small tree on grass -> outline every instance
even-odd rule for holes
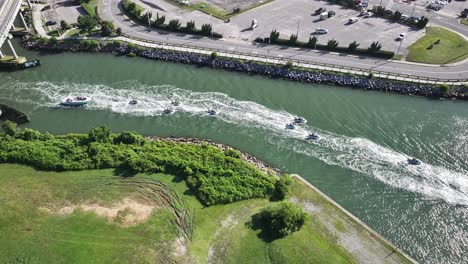
[[[338,42],[336,40],[332,39],[328,41],[327,44],[327,49],[329,50],[333,50],[337,48],[338,44]]]
[[[372,42],[368,49],[369,52],[374,52],[378,51],[382,48],[382,44],[379,43],[379,41],[376,41]]]
[[[309,39],[307,45],[310,48],[315,48],[318,41],[317,37],[313,36],[315,37],[309,37]]]
[[[423,16],[419,19],[419,20],[416,25],[417,25],[417,27],[421,29],[425,27],[427,25],[428,21],[429,21],[427,17]]]
[[[61,20],[60,23],[60,27],[62,31],[68,30],[72,28],[71,27],[65,20]]]
[[[157,13],[156,19],[154,23],[156,26],[160,26],[160,25],[164,24],[165,20],[165,16],[164,15],[160,17],[159,18],[159,13]]]
[[[276,42],[279,38],[280,33],[275,29],[276,30],[271,31],[270,36],[270,42],[272,43]]]
[[[102,21],[101,24],[101,34],[104,36],[112,36],[115,32],[115,28],[112,22],[108,21]]]
[[[350,43],[348,49],[350,51],[355,51],[360,44],[355,41],[354,41]]]
[[[398,11],[395,11],[395,12],[392,17],[392,19],[396,21],[400,20],[402,16],[402,12]]]
[[[2,129],[5,133],[6,134],[10,136],[15,136],[15,135],[17,131],[17,124],[9,120],[6,120],[2,125]]]
[[[294,34],[293,33],[290,37],[290,42],[291,44],[295,44],[298,38],[298,36]]]
[[[177,19],[173,19],[169,21],[168,28],[173,31],[178,31],[181,25],[181,22]]]
[[[307,219],[307,215],[302,208],[290,202],[281,202],[271,206],[269,206],[262,210],[261,215],[261,219],[263,223],[263,228],[267,230],[272,236],[278,238],[286,236],[301,229]]]
[[[78,27],[82,33],[91,33],[93,29],[97,26],[98,22],[96,19],[96,18],[87,15],[85,16],[79,16],[77,21],[78,23]]]
[[[201,32],[206,35],[207,35],[211,34],[212,30],[212,28],[211,24],[203,24],[201,28]]]
[[[186,24],[186,28],[187,32],[191,32],[194,31],[195,27],[195,22],[193,21],[188,21]]]
[[[286,64],[287,69],[288,68],[292,68],[294,65],[294,63],[293,62],[289,60]]]
[[[122,30],[120,27],[115,30],[117,31],[115,31],[118,36],[122,35]]]
[[[276,200],[277,201],[285,199],[290,190],[290,186],[292,182],[292,180],[290,176],[288,175],[283,175],[280,179],[276,181],[275,185],[275,189],[273,194],[271,198],[272,200]]]

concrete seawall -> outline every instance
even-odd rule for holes
[[[404,252],[399,249],[391,242],[386,239],[370,227],[348,211],[341,206],[336,202],[322,192],[306,180],[300,176],[296,174],[291,174],[292,177],[298,180],[306,186],[311,189],[322,197],[338,210],[345,214],[350,220],[354,222],[360,226],[365,230],[372,236],[378,240],[384,245],[394,249],[389,255],[394,254],[399,254],[402,258],[406,259],[409,263],[413,263],[417,264],[418,262]]]

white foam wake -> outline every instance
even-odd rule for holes
[[[443,199],[449,203],[468,205],[468,176],[466,171],[455,171],[439,166],[435,166],[425,163],[419,166],[406,165],[407,155],[375,143],[365,138],[353,138],[314,128],[308,124],[293,130],[285,130],[285,125],[292,122],[294,116],[286,111],[270,109],[254,102],[237,100],[229,97],[225,94],[213,92],[195,92],[170,86],[147,86],[134,82],[129,82],[118,84],[113,87],[102,85],[74,84],[55,84],[47,82],[39,83],[15,83],[9,92],[12,98],[31,94],[31,98],[40,98],[39,101],[29,102],[47,106],[54,106],[66,96],[75,95],[91,96],[92,102],[86,107],[90,109],[107,110],[123,114],[145,116],[156,116],[163,115],[163,111],[166,107],[170,107],[171,101],[177,100],[182,103],[178,106],[173,108],[176,114],[182,114],[207,116],[206,109],[215,109],[219,114],[212,118],[245,127],[262,129],[274,137],[275,143],[285,148],[289,148],[298,153],[319,159],[328,164],[340,166],[367,175],[392,186],[423,194],[429,197]],[[303,140],[311,130],[318,132],[322,138],[318,141],[308,142]],[[131,98],[137,98],[138,104],[133,106],[128,104]],[[6,90],[5,84],[0,90]]]

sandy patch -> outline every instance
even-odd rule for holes
[[[86,203],[78,205],[69,205],[56,209],[58,210],[46,209],[43,210],[62,215],[67,215],[72,213],[76,210],[80,210],[86,212],[92,212],[99,216],[107,219],[111,223],[115,223],[125,227],[134,226],[143,223],[148,219],[156,206],[145,204],[132,199],[126,198],[121,201],[110,206],[103,206],[97,203]]]
[[[175,250],[174,253],[175,256],[185,256],[187,253],[186,239],[182,236],[180,237],[178,237],[174,242],[173,246]]]

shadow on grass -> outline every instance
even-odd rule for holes
[[[270,243],[277,239],[282,238],[282,237],[275,234],[269,229],[262,217],[261,213],[257,213],[257,214],[252,215],[251,220],[245,223],[246,227],[247,227],[255,231],[261,230],[260,231],[257,235],[258,238],[267,243]]]
[[[136,171],[124,168],[115,168],[113,172],[114,175],[117,176],[125,178],[134,177],[134,176],[139,173]]]

